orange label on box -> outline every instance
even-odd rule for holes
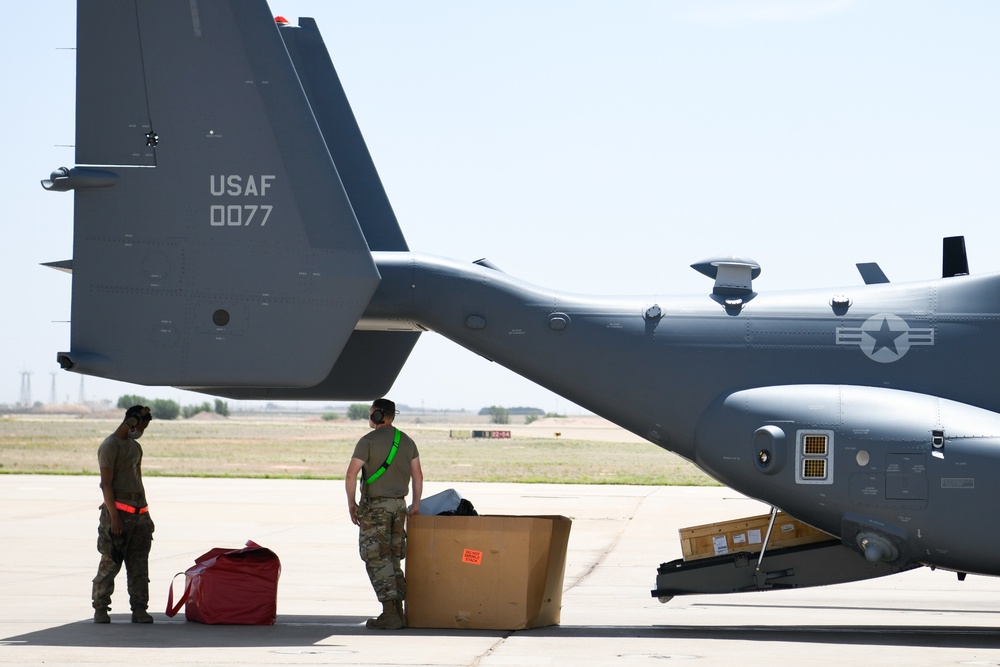
[[[483,552],[466,549],[463,551],[462,562],[471,564],[480,565],[482,561]]]

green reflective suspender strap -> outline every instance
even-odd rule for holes
[[[371,484],[375,480],[379,478],[386,470],[392,462],[398,449],[401,435],[401,431],[396,427],[392,446],[388,456],[383,464],[369,477],[365,481],[366,486]]]

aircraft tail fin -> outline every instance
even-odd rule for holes
[[[59,354],[62,367],[83,373],[146,384],[212,388],[307,388],[335,381],[348,390],[334,368],[346,347],[371,347],[370,332],[353,331],[381,279],[369,249],[406,250],[405,243],[340,85],[322,91],[336,76],[327,56],[313,64],[312,57],[324,48],[313,23],[292,37],[277,27],[264,0],[231,0],[207,3],[91,0],[78,2],[77,168],[54,173],[46,188],[75,191],[71,351]],[[400,355],[412,348],[414,339],[394,343]],[[344,179],[334,164],[342,160]]]
[[[279,22],[279,30],[332,157],[351,202],[358,221],[372,251],[409,251],[407,245],[338,75],[314,19],[300,17],[298,26]]]
[[[297,26],[279,21],[279,30],[342,181],[369,247],[373,251],[409,251],[408,247],[342,85],[314,19],[300,18]],[[200,388],[200,391],[235,399],[292,400],[346,400],[384,396],[388,392],[420,336],[419,332],[391,332],[354,330],[329,375],[317,385],[303,388],[241,387]]]

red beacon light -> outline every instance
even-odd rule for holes
[[[285,17],[281,16],[276,16],[274,21],[278,24],[282,24],[286,25],[290,23],[289,22]]]

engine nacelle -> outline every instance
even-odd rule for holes
[[[993,555],[1000,549],[1000,533],[987,524],[975,525],[978,508],[994,506],[1000,499],[1000,414],[928,395],[883,388],[829,385],[796,385],[750,389],[721,397],[702,416],[696,434],[696,462],[716,478],[745,494],[763,500],[824,531],[840,537],[843,544],[863,554],[871,562],[882,562],[900,566],[918,562],[961,571],[1000,574],[1000,566]],[[968,540],[969,530],[980,530],[982,539]],[[965,551],[955,551],[955,544],[967,545]]]

